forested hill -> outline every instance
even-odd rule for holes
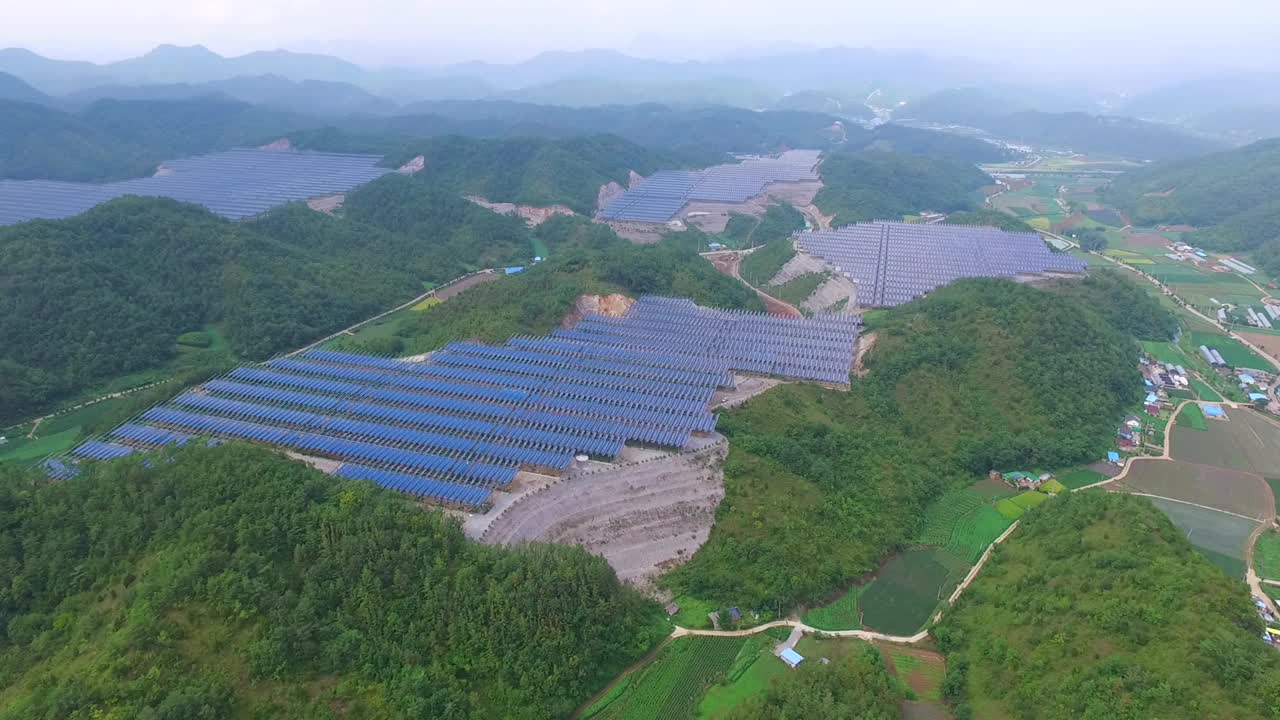
[[[284,113],[263,109],[239,102],[214,97],[180,101],[136,101],[100,100],[73,114],[40,105],[0,99],[0,178],[102,181],[148,175],[162,161],[231,147],[264,144],[306,124],[300,118]]]
[[[1270,274],[1280,274],[1280,199],[1276,197],[1275,188],[1280,186],[1280,139],[1272,139],[1200,158],[1158,165],[1116,178],[1108,192],[1108,199],[1123,208],[1135,225],[1188,224],[1201,229],[1189,239],[1212,250],[1255,252]]]
[[[209,449],[193,444],[162,463],[139,458],[91,465],[72,483],[0,468],[0,704],[0,720],[107,718],[163,720],[394,718],[551,720],[565,717],[625,667],[639,659],[666,631],[659,607],[621,584],[606,561],[573,547],[494,548],[467,541],[455,519],[366,482],[337,479],[264,449],[234,444]]]
[[[1033,718],[1037,720],[1195,718],[1203,720],[1273,718],[1280,703],[1280,656],[1258,639],[1263,627],[1244,587],[1201,556],[1163,514],[1144,498],[1095,491],[1066,495],[1030,511],[1015,534],[997,548],[990,562],[934,631],[949,661],[945,688],[960,720],[997,717]]]
[[[420,176],[421,181],[449,189],[461,195],[479,195],[491,201],[536,205],[564,204],[577,212],[588,215],[594,213],[600,188],[611,181],[629,186],[631,171],[647,176],[660,169],[687,166],[690,159],[673,154],[649,150],[611,134],[555,140],[527,138],[487,140],[453,136],[415,141],[388,156],[390,164],[397,165],[419,155],[424,157],[426,165]]]
[[[162,366],[177,353],[176,336],[216,324],[239,356],[255,358],[298,346],[422,293],[425,282],[442,282],[476,269],[525,261],[531,256],[528,231],[520,219],[497,215],[444,190],[396,176],[385,178],[349,196],[346,219],[323,215],[298,204],[280,208],[251,223],[231,223],[196,207],[159,199],[122,198],[68,220],[28,222],[0,229],[0,420],[14,420],[117,376]]]
[[[923,210],[946,212],[975,208],[980,200],[979,189],[992,182],[987,175],[970,164],[908,154],[872,150],[854,153],[833,153],[826,158],[820,167],[824,186],[815,199],[815,203],[826,215],[834,215],[836,224],[873,220],[896,220]]]
[[[802,385],[781,386],[724,415],[719,427],[732,441],[726,468],[726,496],[707,544],[670,576],[673,587],[697,597],[755,607],[790,608],[795,602],[813,602],[875,570],[887,554],[913,540],[927,504],[948,490],[968,486],[993,468],[1066,466],[1095,459],[1113,443],[1114,420],[1141,397],[1133,337],[1092,309],[1106,307],[1123,314],[1133,302],[1158,317],[1166,312],[1150,296],[1136,298],[1107,284],[1078,287],[1065,297],[1004,280],[961,280],[913,303],[893,308],[872,328],[878,337],[868,360],[870,373],[842,394]],[[1158,328],[1141,328],[1143,335],[1159,336]]]

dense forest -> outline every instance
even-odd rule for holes
[[[453,340],[466,339],[497,343],[519,334],[542,334],[558,327],[582,295],[622,292],[633,297],[645,294],[685,296],[705,306],[764,310],[758,297],[741,283],[721,273],[696,254],[706,245],[707,236],[695,230],[668,235],[661,243],[640,246],[620,239],[606,226],[560,215],[538,226],[536,236],[552,249],[551,259],[521,272],[468,290],[464,302],[448,302],[429,308],[401,326],[393,338],[367,342],[347,341],[344,348],[370,352],[414,354],[431,351]]]
[[[1070,493],[1029,512],[1016,533],[996,550],[990,562],[934,631],[949,661],[945,689],[960,720],[1011,716],[1031,720],[1141,720],[1176,717],[1249,719],[1274,717],[1280,702],[1280,656],[1258,639],[1263,628],[1244,586],[1228,577],[1201,556],[1163,514],[1144,499],[1110,492]]]
[[[815,199],[815,203],[826,215],[834,215],[836,224],[875,220],[901,220],[903,216],[926,210],[948,212],[972,209],[976,204],[976,191],[991,182],[987,175],[971,165],[909,154],[874,151],[852,153],[834,153],[829,155],[820,167],[824,186]]]
[[[684,166],[697,159],[657,153],[610,134],[557,140],[523,138],[500,140],[484,140],[454,136],[415,141],[387,156],[391,165],[398,165],[420,155],[425,158],[426,168],[420,175],[422,180],[462,195],[477,195],[494,202],[507,202],[542,206],[562,203],[579,213],[589,215],[594,212],[601,187],[609,182],[630,185],[630,172],[648,176],[659,169]]]
[[[200,98],[180,102],[100,100],[73,114],[40,105],[0,100],[0,178],[104,181],[149,175],[161,161],[237,146],[255,146],[269,142],[306,124],[295,116],[226,99]]]
[[[177,336],[217,323],[238,356],[257,358],[313,340],[422,292],[426,283],[438,283],[484,267],[530,258],[529,232],[519,219],[498,215],[427,183],[392,175],[347,196],[347,218],[332,217],[296,204],[276,209],[252,223],[231,223],[194,206],[161,199],[122,198],[67,220],[29,222],[0,229],[0,422],[18,419],[115,376],[162,366],[175,355]]]
[[[159,462],[135,458],[89,466],[75,482],[55,482],[0,466],[0,699],[3,720],[330,718],[545,719],[564,717],[667,633],[658,606],[620,584],[606,561],[571,547],[494,548],[466,541],[455,519],[365,482],[337,479],[263,449],[234,444],[211,448],[191,446]]]
[[[911,540],[927,503],[948,489],[969,484],[992,469],[1023,467],[1054,469],[1098,457],[1112,443],[1112,422],[1142,394],[1134,359],[1134,341],[1092,309],[1118,301],[1143,306],[1142,316],[1166,314],[1153,299],[1112,292],[1107,286],[1081,286],[1075,300],[1002,280],[970,280],[953,284],[911,304],[892,309],[873,327],[878,340],[867,361],[871,372],[845,393],[804,385],[783,385],[722,416],[719,428],[732,442],[725,470],[727,490],[708,543],[668,578],[673,588],[702,598],[754,607],[782,608],[815,599],[875,569],[888,552]]]
[[[983,209],[951,213],[943,222],[947,224],[983,226],[995,227],[1005,231],[1035,233],[1036,229],[1014,216],[998,210],[984,208]]]

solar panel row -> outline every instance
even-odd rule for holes
[[[508,486],[521,468],[557,473],[568,469],[578,453],[612,460],[631,441],[678,448],[687,444],[692,433],[713,431],[717,418],[707,410],[716,388],[730,386],[734,368],[846,383],[859,323],[850,317],[782,320],[762,314],[704,309],[688,301],[649,297],[638,300],[624,318],[587,317],[571,337],[515,338],[500,348],[459,341],[431,354],[424,363],[328,350],[314,350],[231,371],[112,431],[110,439],[86,442],[72,453],[79,458],[105,459],[170,444],[184,444],[196,435],[256,442],[338,462],[336,475],[362,479],[435,501],[473,507],[489,502],[492,489]],[[52,476],[71,477],[75,467],[54,460],[46,466]]]
[[[767,185],[777,182],[811,181],[818,179],[816,168],[820,152],[811,150],[791,150],[774,157],[754,157],[743,159],[740,163],[715,166],[701,171],[660,171],[639,182],[602,209],[599,216],[607,220],[654,222],[668,222],[688,203],[693,201],[741,203],[764,192]]]
[[[163,197],[202,205],[217,214],[236,219],[257,215],[284,203],[348,191],[388,173],[389,169],[377,167],[380,156],[305,152],[282,152],[252,149],[240,149],[166,162],[152,177],[102,184],[49,181],[0,181],[0,226],[35,219],[57,219],[80,214],[103,202],[128,195]]]
[[[814,231],[797,234],[797,249],[817,257],[857,283],[857,304],[869,307],[885,307],[903,304],[958,279],[978,277],[1011,277],[1055,272],[1081,273],[1087,264],[1068,255],[1053,252],[1036,233],[1006,232],[995,228],[938,224],[916,224],[892,222],[875,222],[852,225],[828,231]]]

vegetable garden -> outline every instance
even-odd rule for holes
[[[711,686],[721,681],[734,666],[747,638],[695,636],[676,640],[662,649],[654,661],[628,678],[620,692],[615,689],[582,714],[582,718],[641,720],[677,720],[694,717],[699,702]]]

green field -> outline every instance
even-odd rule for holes
[[[986,549],[1011,523],[992,507],[990,498],[971,488],[948,493],[930,505],[926,512],[923,528],[915,544],[941,547],[954,557],[971,564],[977,561]]]
[[[1205,345],[1217,350],[1222,354],[1223,358],[1230,366],[1268,370],[1273,368],[1272,364],[1232,338],[1219,334],[1196,331],[1191,331],[1189,340],[1196,346]]]
[[[962,517],[988,504],[988,499],[969,488],[950,492],[933,502],[926,510],[921,531],[916,542],[923,545],[944,546],[950,542],[956,527]]]
[[[963,516],[957,525],[951,539],[945,547],[949,553],[969,563],[976,563],[988,547],[1008,528],[1012,521],[1004,516],[989,504]]]
[[[1280,514],[1280,479],[1272,478],[1264,478],[1274,496],[1277,513]]]
[[[783,301],[798,307],[821,285],[828,279],[829,275],[825,273],[808,273],[792,279],[782,285],[763,288],[765,292]]]
[[[1013,521],[1019,519],[1025,512],[1026,509],[1016,503],[1010,498],[1005,498],[996,502],[995,509],[998,513],[1009,521]]]
[[[806,624],[822,630],[847,630],[858,629],[862,627],[861,619],[859,611],[859,596],[865,588],[855,586],[831,603],[825,606],[808,610],[802,615],[802,621]]]
[[[1198,378],[1190,378],[1190,384],[1197,394],[1199,399],[1212,402],[1221,402],[1225,399],[1215,390]]]
[[[697,718],[711,720],[723,717],[748,698],[764,691],[775,678],[788,671],[788,667],[771,653],[777,641],[763,634],[750,637],[743,645],[726,674],[724,682],[713,687],[707,692],[697,707]]]
[[[10,438],[6,444],[0,447],[0,462],[32,462],[40,459],[48,455],[62,453],[74,447],[81,437],[79,427],[74,427],[60,432],[41,436],[34,439],[28,439],[24,437]]]
[[[1271,579],[1280,580],[1280,532],[1273,530],[1260,535],[1254,547],[1254,567],[1259,576],[1265,579]]]
[[[1245,543],[1259,523],[1219,511],[1159,498],[1146,498],[1168,516],[1175,526],[1182,530],[1191,544],[1232,577],[1244,577]]]
[[[1141,345],[1144,351],[1160,363],[1172,363],[1176,365],[1187,365],[1187,360],[1186,356],[1180,348],[1169,342],[1141,341]]]
[[[1181,427],[1185,427],[1201,431],[1208,431],[1207,422],[1203,413],[1199,405],[1193,403],[1189,403],[1183,407],[1176,417],[1175,424]]]
[[[1011,502],[1027,510],[1028,510],[1041,504],[1049,499],[1048,495],[1033,490],[1025,492],[1011,499]]]
[[[864,624],[868,628],[889,634],[910,635],[919,630],[929,619],[930,615],[949,591],[948,580],[953,577],[952,560],[946,559],[944,551],[933,549],[909,549],[891,559],[863,591],[859,599]]]
[[[627,720],[681,720],[695,717],[699,703],[710,688],[725,678],[746,642],[746,638],[735,638],[695,636],[677,639],[663,648],[652,662],[632,675],[625,688],[606,704],[595,704],[580,717]]]
[[[1058,481],[1071,490],[1075,490],[1079,488],[1098,483],[1106,479],[1106,476],[1101,473],[1094,470],[1086,469],[1080,469],[1065,474],[1058,477]]]
[[[880,649],[882,653],[891,664],[897,677],[906,685],[919,700],[937,703],[943,700],[942,686],[945,673],[945,666],[940,655],[919,650],[881,644]]]

